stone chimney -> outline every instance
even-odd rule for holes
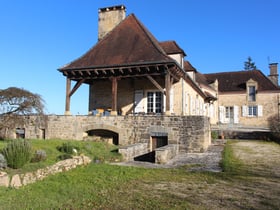
[[[268,75],[268,77],[272,82],[273,83],[277,86],[279,86],[278,81],[278,75],[279,77],[278,72],[278,63],[272,63],[270,64],[269,65],[270,71],[270,75]]]
[[[115,6],[103,8],[100,8],[98,12],[98,41],[99,41],[109,32],[123,20],[125,19],[126,15],[126,10],[125,6],[121,5],[117,6]]]

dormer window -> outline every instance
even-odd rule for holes
[[[247,96],[248,102],[256,102],[257,86],[257,82],[252,79],[248,80],[246,84],[247,90]]]
[[[254,86],[249,86],[248,89],[248,101],[252,102],[255,101],[256,101],[256,87]]]

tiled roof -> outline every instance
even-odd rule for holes
[[[258,91],[279,91],[279,88],[272,83],[260,70],[251,70],[249,71],[225,72],[220,73],[204,74],[207,79],[208,83],[213,83],[216,79],[218,80],[218,84],[219,92],[227,92],[242,91],[240,92],[246,91],[246,82],[251,79],[252,79],[258,83]]]
[[[160,45],[166,53],[170,55],[171,54],[183,54],[183,56],[186,56],[185,52],[181,49],[175,41],[165,41],[163,42],[158,43],[160,44]]]
[[[189,61],[184,61],[184,70],[188,72],[188,71],[192,71],[196,72],[197,70],[193,67]]]
[[[205,75],[199,72],[196,72],[195,77],[197,83],[202,84],[206,86],[209,86],[209,84]]]
[[[59,69],[61,70],[82,69],[88,68],[105,67],[135,65],[143,63],[157,63],[174,62],[174,60],[167,56],[167,55],[160,45],[156,39],[135,16],[136,15],[132,14],[127,17],[101,40],[87,52],[79,58]]]

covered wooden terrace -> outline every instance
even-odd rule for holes
[[[165,95],[165,105],[166,107],[165,114],[168,115],[170,114],[170,90],[174,82],[179,81],[181,77],[184,77],[185,72],[180,68],[176,62],[164,62],[162,63],[148,63],[125,66],[115,66],[107,67],[97,66],[90,68],[64,69],[60,69],[60,70],[66,78],[66,95],[65,114],[67,115],[71,114],[70,109],[70,101],[71,97],[75,92],[83,83],[88,84],[92,84],[96,80],[110,80],[112,85],[112,95],[111,104],[110,115],[117,115],[118,94],[118,81],[125,78],[134,78],[145,77],[161,92]],[[156,80],[157,76],[158,77],[164,77],[165,84],[163,88]],[[76,82],[71,90],[71,80]]]

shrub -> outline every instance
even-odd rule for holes
[[[7,162],[3,154],[0,153],[0,169],[6,168],[7,166]]]
[[[70,154],[66,154],[68,153],[64,154],[58,156],[58,160],[60,160],[71,159],[72,157],[72,155]]]
[[[268,120],[269,126],[271,131],[272,139],[273,139],[278,142],[280,142],[280,120],[278,115],[275,115],[271,117]]]
[[[28,162],[29,162],[32,156],[32,149],[30,143],[26,140],[12,140],[2,151],[2,153],[6,159],[7,161],[7,165],[12,168],[16,169],[20,168]]]
[[[59,146],[57,147],[58,151],[68,154],[73,154],[75,150],[76,151],[79,151],[79,147],[75,146],[69,142],[65,142],[67,143],[63,143],[62,146]]]
[[[33,159],[32,157],[31,162],[38,162],[46,160],[47,156],[45,151],[43,150],[36,150],[34,156],[33,154]]]
[[[218,131],[211,131],[211,136],[212,140],[214,140],[218,139]]]

